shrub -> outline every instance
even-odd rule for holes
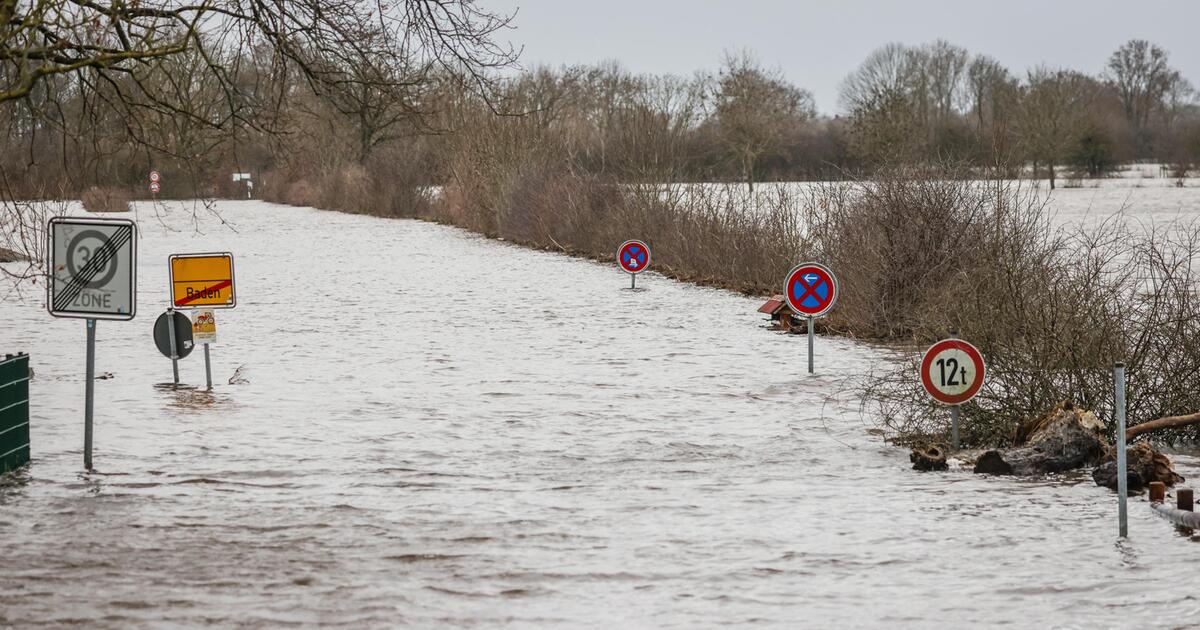
[[[1068,399],[1112,423],[1112,365],[1121,359],[1127,364],[1129,424],[1200,409],[1200,312],[1197,290],[1200,285],[1200,224],[1154,229],[1115,220],[1092,230],[1051,228],[1041,199],[1010,183],[896,177],[860,184],[828,224],[835,234],[824,245],[843,279],[843,297],[834,315],[838,324],[860,335],[916,343],[902,349],[908,356],[865,381],[863,402],[879,422],[903,440],[946,434],[949,411],[929,399],[918,382],[918,352],[927,343],[955,332],[980,348],[988,364],[988,378],[979,396],[962,407],[964,444],[980,446],[1010,444],[1020,423]],[[1193,439],[1200,435],[1193,426],[1168,437]]]
[[[91,186],[81,194],[81,202],[85,210],[95,213],[105,213],[126,212],[130,211],[130,204],[132,197],[128,192],[122,189],[113,187],[103,187]]]

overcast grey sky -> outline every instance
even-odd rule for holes
[[[509,12],[519,8],[508,38],[523,49],[522,66],[592,63],[613,58],[633,72],[689,74],[698,69],[717,69],[724,50],[752,49],[764,65],[780,68],[794,84],[811,90],[822,113],[838,112],[837,90],[841,80],[875,48],[893,40],[914,45],[942,37],[973,52],[991,55],[1018,74],[1040,62],[1095,74],[1101,71],[1110,53],[1129,38],[1146,38],[1169,50],[1172,63],[1195,85],[1200,85],[1200,0],[1163,0],[1150,2],[1095,0],[1012,0],[997,2],[933,0],[866,1],[862,0],[727,0],[478,0],[487,9]]]

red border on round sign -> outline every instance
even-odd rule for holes
[[[836,302],[840,292],[840,288],[836,277],[830,269],[821,263],[813,262],[806,262],[797,265],[791,269],[785,278],[784,289],[784,297],[789,307],[798,314],[808,317],[821,317],[830,310]],[[831,289],[831,294],[827,303],[823,306],[815,310],[809,309],[793,302],[791,292],[791,287],[793,283],[793,279],[797,274],[805,271],[810,272],[815,272],[823,276],[830,285]]]
[[[958,339],[945,339],[930,346],[923,355],[920,368],[920,375],[922,384],[927,393],[938,402],[949,405],[957,405],[965,403],[975,397],[981,389],[986,377],[986,365],[981,353],[977,348],[968,342]],[[944,349],[958,349],[967,354],[975,365],[975,380],[969,389],[961,394],[954,396],[947,396],[935,388],[929,375],[929,369],[935,356]]]
[[[616,256],[618,264],[626,273],[637,274],[646,270],[651,265],[652,253],[651,248],[643,241],[635,239],[631,239],[622,243],[618,248]],[[626,267],[622,261],[622,254],[627,247],[635,244],[643,247],[646,252],[647,259],[644,265],[639,269],[635,270],[631,270]]]

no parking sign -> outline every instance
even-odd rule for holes
[[[798,314],[810,317],[819,317],[829,311],[837,300],[839,289],[836,278],[829,268],[817,262],[807,262],[796,266],[789,272],[785,285],[785,296],[790,307]]]
[[[636,275],[644,271],[649,267],[651,259],[651,250],[645,242],[634,239],[622,243],[617,249],[617,262],[622,269],[631,275],[631,288],[635,288]]]
[[[814,318],[825,315],[832,307],[837,300],[839,289],[836,278],[829,268],[817,262],[806,262],[795,266],[789,272],[785,280],[784,295],[788,305],[796,314],[807,316],[808,350],[808,373],[814,373]]]

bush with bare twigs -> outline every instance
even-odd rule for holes
[[[132,196],[128,191],[114,187],[105,187],[93,186],[85,190],[81,195],[81,202],[85,210],[95,213],[108,213],[129,212]]]
[[[1200,224],[1154,228],[1114,220],[1090,230],[1052,227],[1043,209],[1044,200],[1011,182],[935,179],[909,172],[851,186],[853,190],[821,195],[829,206],[822,249],[842,274],[844,291],[834,324],[862,336],[919,342],[903,351],[908,357],[866,381],[863,400],[871,415],[903,440],[945,435],[950,414],[922,391],[916,373],[922,345],[955,332],[980,348],[988,362],[988,377],[980,396],[962,407],[965,445],[1010,445],[1021,422],[1067,399],[1093,411],[1112,425],[1112,364],[1126,362],[1130,425],[1200,409],[1200,341],[1200,276]],[[1195,426],[1168,433],[1168,439],[1200,438]]]

